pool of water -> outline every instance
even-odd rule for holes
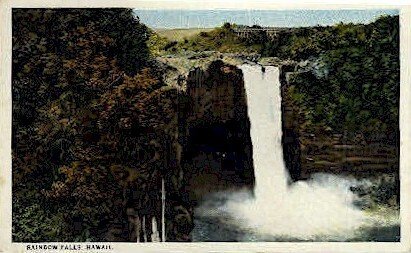
[[[315,236],[308,239],[304,238],[298,238],[291,235],[272,235],[262,233],[255,229],[251,229],[242,225],[242,222],[234,215],[224,210],[224,206],[234,192],[221,192],[212,194],[207,198],[205,198],[195,210],[194,222],[195,226],[191,234],[193,242],[298,242],[321,241],[357,241],[392,242],[396,242],[400,241],[400,225],[396,216],[399,213],[395,210],[386,210],[373,216],[378,221],[370,225],[359,228],[357,231],[353,231],[352,235],[348,238],[340,237]],[[391,216],[391,221],[388,221],[388,216]],[[250,194],[248,193],[239,193],[242,194]]]

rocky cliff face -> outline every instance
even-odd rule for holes
[[[398,157],[399,146],[380,141],[367,142],[360,135],[355,138],[347,138],[347,133],[341,132],[336,132],[320,126],[316,127],[306,127],[307,123],[304,118],[302,109],[293,103],[293,99],[289,95],[290,91],[293,87],[292,76],[305,72],[316,71],[309,66],[301,67],[296,63],[280,66],[280,80],[282,88],[282,107],[283,129],[283,143],[285,160],[286,166],[294,180],[309,178],[312,173],[320,172],[341,173],[353,175],[357,177],[370,176],[376,175],[381,172],[393,174],[398,182],[399,155]]]
[[[288,81],[288,74],[294,71],[295,67],[294,62],[289,64],[284,64],[279,66],[280,73],[281,93],[282,99],[281,103],[282,117],[282,131],[283,133],[282,140],[284,159],[285,165],[293,181],[300,179],[301,173],[301,150],[300,135],[299,126],[301,122],[300,118],[298,116],[298,110],[287,97],[288,93],[289,86]]]
[[[247,108],[244,84],[241,70],[233,66],[225,64],[218,60],[211,63],[206,70],[196,68],[189,73],[187,80],[187,94],[189,98],[187,102],[186,120],[184,129],[185,143],[183,151],[182,165],[189,176],[186,187],[191,194],[192,199],[197,200],[205,193],[223,188],[227,188],[235,186],[252,185],[254,180],[252,157],[252,147],[250,133],[250,124],[247,113]]]

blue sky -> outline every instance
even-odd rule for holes
[[[256,24],[264,26],[283,27],[293,27],[323,25],[332,25],[340,22],[349,23],[369,23],[373,21],[381,15],[397,15],[400,11],[393,9],[381,10],[377,9],[357,10],[222,10],[172,10],[168,9],[160,10],[143,10],[135,9],[135,12],[142,22],[153,28],[209,28],[219,26],[225,22],[228,22],[247,25],[252,25]]]

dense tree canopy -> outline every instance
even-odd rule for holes
[[[103,231],[125,211],[124,205],[129,199],[122,193],[129,188],[142,194],[158,187],[158,175],[163,173],[164,165],[159,157],[165,152],[164,143],[171,139],[171,130],[175,125],[176,90],[167,90],[148,64],[149,51],[147,47],[148,30],[129,9],[13,9],[13,217],[13,240],[18,241],[46,241],[105,240],[99,231]],[[141,195],[141,206],[149,206]]]
[[[399,118],[398,110],[399,106],[399,27],[398,16],[394,17],[385,16],[368,25],[341,24],[327,28],[320,32],[311,32],[305,36],[292,35],[284,45],[276,47],[284,57],[296,59],[316,58],[316,67],[307,72],[294,76],[291,81],[296,86],[292,96],[300,106],[305,108],[307,119],[314,123],[321,123],[332,128],[336,132],[347,131],[352,134],[359,133],[363,134],[366,139],[384,139],[396,142]]]

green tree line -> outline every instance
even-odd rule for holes
[[[267,43],[263,53],[270,56],[277,56],[284,59],[303,60],[309,59],[317,64],[307,71],[291,76],[290,81],[293,86],[289,93],[290,97],[303,111],[308,122],[312,124],[322,124],[337,132],[348,131],[350,135],[362,134],[366,140],[385,140],[395,143],[398,137],[399,117],[399,87],[400,83],[399,48],[399,23],[398,16],[384,16],[367,25],[339,24],[334,26],[318,28],[302,28],[290,33],[281,36],[279,40]]]
[[[148,28],[135,17],[131,9],[13,9],[13,63],[12,67],[13,121],[12,125],[13,187],[13,240],[27,242],[56,241],[104,241],[111,223],[116,222],[125,227],[124,218],[125,206],[131,196],[140,202],[140,207],[150,208],[151,204],[145,193],[152,192],[161,185],[161,168],[166,168],[165,161],[157,158],[166,157],[166,145],[172,137],[171,129],[176,128],[176,91],[171,89],[164,89],[165,85],[151,64],[147,42],[149,34]]]

